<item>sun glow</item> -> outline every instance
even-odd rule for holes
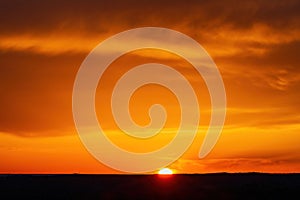
[[[160,175],[172,175],[173,173],[173,171],[171,169],[167,168],[162,168],[164,169],[160,169],[158,173]]]

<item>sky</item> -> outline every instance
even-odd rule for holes
[[[300,2],[296,0],[282,1],[277,0],[271,1],[256,0],[247,2],[230,0],[226,1],[167,1],[128,0],[124,1],[40,1],[2,0],[0,4],[0,109],[0,173],[121,173],[98,162],[85,148],[81,142],[75,128],[72,112],[72,91],[77,72],[85,58],[94,47],[107,38],[125,30],[142,27],[162,27],[172,29],[188,35],[202,45],[215,62],[223,78],[227,99],[227,114],[224,127],[218,142],[210,154],[202,159],[198,159],[198,152],[208,127],[210,116],[210,101],[205,84],[184,59],[168,52],[148,49],[129,53],[121,57],[113,63],[100,82],[96,96],[96,105],[98,119],[107,131],[107,136],[116,144],[125,149],[136,152],[153,151],[172,139],[179,122],[178,113],[178,103],[172,94],[164,88],[154,85],[141,87],[133,96],[129,106],[136,123],[144,125],[149,122],[147,111],[150,105],[157,103],[165,105],[169,117],[162,133],[148,140],[136,140],[121,133],[116,126],[108,109],[110,93],[115,83],[124,72],[134,66],[151,62],[162,63],[173,67],[187,76],[197,93],[201,109],[201,118],[196,139],[184,155],[168,167],[179,173],[246,172],[291,173],[300,172],[300,92],[300,69],[299,65],[300,39]]]

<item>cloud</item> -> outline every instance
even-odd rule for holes
[[[297,167],[299,167],[299,157],[280,158],[269,158],[258,157],[254,158],[233,158],[225,159],[227,158],[197,160],[181,159],[174,163],[170,167],[182,173],[207,173],[226,172],[230,172],[234,173],[239,172],[260,172],[273,173],[271,172],[278,173],[289,173],[294,170],[297,171]]]
[[[35,0],[27,1],[18,0],[12,2],[7,0],[1,2],[1,21],[3,26],[2,33],[7,33],[12,32],[19,33],[22,31],[33,33],[43,32],[48,34],[50,30],[59,30],[70,29],[74,31],[88,30],[89,33],[95,33],[104,32],[113,27],[128,27],[139,26],[147,24],[159,24],[173,26],[177,26],[183,23],[188,27],[197,29],[230,24],[235,28],[240,29],[248,28],[252,26],[254,22],[258,22],[269,25],[275,28],[294,27],[299,23],[299,16],[298,12],[300,4],[297,0],[292,0],[287,2],[283,2],[279,0],[272,1],[272,6],[269,2],[258,0],[247,2],[239,2],[232,0],[224,2],[215,0],[211,1],[205,1],[189,0],[184,2],[167,0],[162,2],[145,0],[113,1],[99,1],[93,0],[83,1],[77,0],[70,2],[63,2],[56,0],[39,2]]]
[[[51,55],[58,54],[67,54],[65,53],[71,54],[86,53],[92,50],[98,43],[100,41],[99,38],[88,38],[76,37],[58,36],[54,35],[44,36],[20,35],[18,36],[9,36],[0,38],[0,48],[3,51],[16,51],[31,52],[41,54]]]
[[[216,62],[224,78],[228,97],[229,106],[245,109],[259,109],[259,113],[235,113],[229,123],[258,126],[268,122],[264,119],[260,124],[259,119],[251,120],[258,114],[267,118],[276,115],[276,123],[283,123],[294,122],[295,115],[293,110],[298,109],[299,90],[300,86],[299,67],[299,36],[300,28],[299,1],[294,0],[286,2],[278,1],[272,1],[272,5],[265,1],[237,2],[233,0],[227,1],[145,1],[82,1],[62,2],[57,0],[51,1],[18,1],[0,1],[0,57],[0,73],[1,81],[0,92],[5,95],[0,101],[3,108],[0,114],[0,127],[3,131],[16,132],[34,132],[51,129],[61,129],[72,126],[71,105],[72,86],[78,69],[84,58],[90,50],[107,37],[124,30],[144,26],[160,26],[180,31],[194,38],[203,45]],[[286,113],[278,110],[266,113],[266,107],[287,108]],[[241,118],[244,122],[249,118],[248,122],[241,123]],[[164,60],[170,58],[161,56]]]
[[[91,0],[85,1],[75,0],[71,2],[63,2],[56,0],[39,2],[35,0],[27,1],[18,0],[12,2],[7,0],[1,2],[1,13],[0,20],[2,27],[0,31],[1,35],[21,35],[25,34],[42,35],[48,35],[53,33],[57,33],[97,35],[113,31],[118,31],[131,28],[143,26],[161,26],[169,28],[181,29],[185,32],[190,32],[195,36],[202,32],[208,32],[211,30],[217,30],[228,26],[235,30],[251,29],[256,24],[261,24],[279,30],[288,28],[288,30],[297,28],[299,24],[299,16],[298,12],[300,4],[295,0],[284,2],[278,0],[272,1],[272,7],[268,2],[259,0],[248,2],[237,2],[234,0],[224,2],[214,0],[209,2],[205,1],[189,0],[184,2],[167,0],[162,2],[145,0],[113,1],[101,1]]]

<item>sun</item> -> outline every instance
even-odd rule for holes
[[[160,175],[172,175],[173,173],[173,171],[171,169],[167,168],[163,168],[159,170],[158,173]]]

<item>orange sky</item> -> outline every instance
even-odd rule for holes
[[[166,89],[156,86],[146,86],[135,93],[130,108],[134,119],[140,124],[146,124],[148,120],[147,110],[152,103],[164,104],[170,116],[162,133],[146,141],[140,141],[126,136],[119,132],[105,106],[109,105],[109,94],[103,99],[99,98],[99,94],[108,94],[117,78],[125,70],[136,65],[151,62],[159,62],[173,67],[188,77],[197,92],[201,108],[201,119],[199,131],[195,141],[183,157],[169,167],[180,173],[233,172],[255,171],[260,172],[300,172],[300,93],[299,53],[300,49],[300,2],[295,0],[285,1],[253,1],[247,3],[239,1],[153,1],[128,1],[122,2],[102,1],[73,1],[69,3],[63,3],[59,1],[0,1],[0,90],[1,94],[0,103],[0,173],[120,173],[100,163],[91,156],[81,143],[74,126],[72,115],[72,90],[77,71],[84,59],[95,46],[108,37],[128,29],[147,26],[165,27],[179,31],[191,37],[200,43],[213,58],[223,77],[227,95],[227,116],[223,132],[213,151],[205,159],[197,159],[198,152],[209,123],[210,111],[209,95],[202,79],[196,75],[189,64],[172,54],[153,50],[136,51],[123,56],[112,64],[104,77],[102,87],[98,88],[96,99],[97,114],[107,132],[107,136],[118,145],[126,149],[137,152],[145,152],[162,146],[171,139],[178,125],[178,111],[176,99]]]

